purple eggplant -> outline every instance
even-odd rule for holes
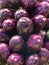
[[[10,3],[18,5],[17,4],[21,1],[19,0],[9,0]]]
[[[12,37],[9,42],[9,46],[12,51],[17,52],[15,51],[20,51],[20,50],[23,46],[24,45],[24,41],[22,37],[20,35],[16,35]]]
[[[17,31],[20,35],[25,36],[27,36],[32,32],[33,28],[33,24],[31,19],[27,17],[23,17],[19,19],[17,23]]]
[[[28,17],[28,12],[24,9],[21,8],[17,10],[14,15],[15,19],[18,20],[22,17]]]
[[[46,16],[47,18],[49,15],[49,2],[43,1],[41,2],[37,5],[36,14],[41,14]]]
[[[27,58],[26,63],[26,65],[39,65],[40,59],[38,55],[36,54],[32,55],[31,56]]]
[[[6,31],[10,31],[14,29],[16,24],[16,21],[14,19],[10,18],[11,19],[7,19],[3,21],[3,27]]]
[[[49,58],[49,50],[45,48],[41,48],[40,53],[40,65],[41,65],[47,62]]]
[[[10,53],[9,48],[7,44],[8,43],[0,43],[0,56],[1,60],[6,61]]]
[[[8,8],[4,8],[0,10],[0,16],[2,19],[6,19],[12,17],[12,14],[11,10],[8,9]]]
[[[20,54],[14,53],[10,55],[7,60],[7,64],[10,65],[23,65],[23,58]]]
[[[31,49],[37,51],[35,50],[40,50],[40,47],[41,49],[43,45],[43,41],[42,37],[36,34],[32,34],[32,36],[31,34],[27,41],[27,46]]]
[[[37,29],[41,30],[40,29],[44,28],[47,22],[47,20],[45,16],[38,14],[39,15],[35,15],[32,20],[33,20],[34,25]]]
[[[3,8],[4,8],[8,7],[9,1],[10,0],[0,0],[0,9]]]
[[[31,9],[36,5],[37,1],[38,0],[21,0],[24,7],[24,8],[29,9]]]

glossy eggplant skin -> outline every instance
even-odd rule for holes
[[[9,1],[10,0],[0,0],[0,9],[8,7]]]
[[[35,15],[32,19],[33,22],[35,27],[40,30],[40,29],[44,28],[47,22],[47,20],[45,16],[38,14],[39,15]]]
[[[9,39],[8,35],[7,35],[5,30],[2,28],[0,28],[0,42],[8,42],[9,40]]]
[[[42,0],[48,2],[49,2],[49,0]]]
[[[24,40],[23,39],[20,35],[15,35],[17,36],[14,36],[10,39],[9,44],[9,48],[14,52],[18,51],[19,52],[22,48],[24,44]]]
[[[6,31],[2,28],[0,28],[0,33],[6,33]]]
[[[8,43],[0,43],[0,58],[4,61],[6,61],[10,53],[9,48],[7,44]]]
[[[7,31],[10,31],[14,29],[16,25],[16,21],[13,19],[12,18],[4,20],[2,26],[3,24],[3,28]]]
[[[27,41],[27,44],[28,48],[29,48],[35,51],[40,50],[40,47],[41,49],[43,45],[43,41],[42,37],[36,34],[32,34],[32,36],[31,34]]]
[[[45,48],[41,48],[40,52],[39,56],[40,54],[40,65],[41,65],[47,62],[49,58],[49,50]]]
[[[20,54],[14,53],[10,55],[7,60],[7,64],[10,65],[23,65],[23,58]]]
[[[0,18],[5,20],[6,19],[12,17],[12,13],[11,10],[8,9],[8,8],[4,8],[0,10]]]
[[[40,2],[44,1],[49,2],[49,0],[38,0],[38,2]]]
[[[29,15],[27,11],[25,9],[21,8],[17,10],[14,15],[15,19],[18,20],[22,17],[28,17]]]
[[[17,23],[17,31],[20,35],[25,36],[27,36],[32,32],[33,28],[33,24],[31,19],[27,17],[23,17],[19,19]]]
[[[34,6],[35,8],[35,6],[37,2],[37,0],[21,0],[22,3],[24,8],[29,9],[30,8],[31,10]]]
[[[9,8],[13,10],[13,11],[19,8],[20,7],[22,7],[20,5],[20,3],[21,5],[20,0],[9,0]]]
[[[14,5],[14,3],[18,4],[20,0],[9,0],[11,4],[12,2]]]
[[[49,2],[43,1],[39,3],[38,2],[36,9],[37,7],[36,12],[36,14],[41,14],[47,17],[49,16]]]
[[[38,55],[36,54],[29,56],[26,61],[26,65],[39,65],[40,59]]]

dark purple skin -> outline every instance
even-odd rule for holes
[[[0,18],[0,28],[2,28],[3,19]]]
[[[14,15],[15,19],[18,20],[22,17],[28,17],[29,16],[28,12],[24,9],[21,8],[17,10]]]
[[[44,1],[49,2],[49,0],[38,0],[38,2],[40,2]]]
[[[43,0],[38,0],[38,2],[41,2]]]
[[[47,18],[49,15],[49,2],[44,1],[42,2],[41,2],[37,5],[36,14],[41,14],[46,16]]]
[[[6,31],[2,28],[0,28],[0,33],[6,33]]]
[[[42,37],[36,34],[32,34],[28,39],[27,41],[27,45],[29,49],[36,51],[36,50],[40,50],[40,47],[41,49],[43,45],[43,41]]]
[[[46,17],[42,15],[39,14],[35,16],[34,15],[33,19],[32,19],[35,27],[40,30],[40,29],[44,28],[45,24],[46,26],[47,21]]]
[[[45,44],[45,48],[49,50],[49,42],[46,42]]]
[[[33,29],[33,24],[31,19],[27,17],[23,17],[19,19],[17,23],[17,31],[20,35],[25,36],[29,35],[32,31]]]
[[[49,2],[49,0],[41,0],[44,1]]]
[[[49,28],[49,18],[47,18],[47,21],[46,28]]]
[[[8,9],[8,8],[4,8],[0,10],[0,15],[1,19],[6,19],[12,17],[12,13],[11,10]]]
[[[5,35],[6,31],[2,28],[0,28],[0,42],[8,42],[9,38],[7,35],[6,33]]]
[[[18,51],[20,51],[22,49],[24,42],[23,38],[19,35],[15,35],[17,36],[14,36],[10,39],[9,44],[10,49],[15,52]]]
[[[33,54],[35,55],[32,55],[29,57],[28,58],[26,61],[26,65],[39,65],[40,58],[39,57],[37,54]]]
[[[16,24],[16,21],[13,19],[12,18],[4,20],[2,26],[3,24],[3,28],[7,31],[10,31],[14,29]]]
[[[41,65],[47,62],[49,58],[49,50],[45,48],[41,48],[39,55],[40,53],[40,65]]]
[[[20,5],[20,0],[9,0],[9,8],[12,8],[12,11],[16,10],[16,8],[17,10]]]
[[[0,56],[1,60],[6,61],[9,55],[10,54],[8,45],[5,43],[0,43]]]
[[[37,1],[38,0],[21,0],[24,7],[24,8],[29,9],[31,9],[36,5]]]
[[[10,3],[18,5],[17,4],[21,1],[19,0],[9,0]]]
[[[0,9],[3,8],[8,7],[9,1],[10,0],[0,0]]]
[[[45,30],[41,30],[38,32],[38,36],[39,35],[44,39],[45,39],[46,33],[46,31]]]
[[[20,54],[14,53],[10,55],[7,60],[7,64],[10,65],[23,65],[23,58]]]

